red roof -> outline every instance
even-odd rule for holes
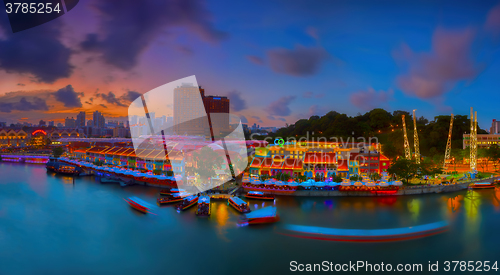
[[[252,164],[251,162],[250,167],[255,168],[260,168],[264,159],[265,158],[256,157],[252,160]]]
[[[280,168],[282,167],[284,162],[282,158],[280,157],[274,157],[273,161],[273,165],[272,163],[271,168],[278,169],[276,168]]]
[[[304,163],[319,164],[331,164],[336,163],[336,160],[335,153],[331,153],[321,152],[317,153],[309,152],[305,155],[304,159]]]
[[[271,158],[264,158],[264,160],[262,164],[261,168],[270,168],[273,163],[273,159]]]

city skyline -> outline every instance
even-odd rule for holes
[[[4,13],[0,18],[0,121],[62,121],[67,117],[78,113],[100,111],[106,118],[125,121],[128,104],[141,94],[173,80],[196,74],[200,85],[213,95],[228,96],[232,103],[231,113],[239,115],[250,125],[279,126],[333,110],[353,116],[379,106],[390,111],[418,109],[418,113],[429,119],[442,114],[467,114],[471,106],[478,110],[479,127],[488,129],[492,119],[498,118],[494,106],[484,104],[484,97],[494,102],[500,99],[496,75],[500,67],[500,21],[500,1],[414,1],[373,3],[369,1],[337,1],[334,6],[323,3],[269,1],[240,4],[193,1],[189,8],[178,4],[173,8],[148,4],[141,6],[140,13],[156,18],[179,14],[184,15],[167,20],[157,20],[143,33],[123,33],[112,37],[115,25],[139,24],[144,16],[136,13],[138,4],[133,1],[120,2],[122,9],[107,21],[104,16],[113,6],[105,6],[96,1],[87,1],[75,7],[70,14],[35,28],[14,34],[10,33]],[[30,49],[22,45],[31,44],[44,45],[45,53],[29,55]],[[19,47],[30,60],[10,53],[7,49]],[[46,67],[45,56],[58,61]],[[117,51],[126,45],[128,50]],[[15,57],[16,63],[8,62]]]

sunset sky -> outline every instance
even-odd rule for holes
[[[126,118],[128,106],[138,95],[169,82],[195,74],[208,95],[228,95],[231,100],[232,113],[240,115],[243,121],[268,126],[281,126],[312,115],[322,115],[331,110],[354,115],[379,107],[392,111],[417,109],[417,114],[432,120],[435,115],[454,113],[468,115],[470,106],[477,110],[480,127],[489,129],[492,119],[499,119],[500,89],[500,1],[374,1],[270,0],[266,1],[124,0],[80,0],[79,4],[66,15],[40,26],[13,34],[8,23],[6,13],[0,13],[0,121],[13,122],[63,119],[80,111],[102,111],[107,119]]]

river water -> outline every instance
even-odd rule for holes
[[[279,197],[273,202],[251,201],[252,210],[275,204],[282,221],[263,226],[238,226],[237,221],[240,214],[223,202],[212,203],[212,217],[206,218],[195,217],[195,207],[178,214],[172,205],[154,209],[155,215],[139,213],[128,206],[123,198],[135,196],[154,204],[158,195],[158,189],[143,186],[121,187],[117,184],[101,184],[92,177],[76,178],[75,183],[68,177],[47,173],[44,166],[9,163],[0,163],[0,274],[171,274],[280,274],[290,271],[290,261],[311,264],[329,261],[342,264],[351,261],[367,261],[371,263],[411,264],[416,263],[423,264],[426,272],[428,263],[439,261],[441,270],[444,261],[496,261],[500,252],[500,189],[474,192],[462,191],[456,193],[393,197],[343,197],[327,198]],[[444,233],[419,239],[399,242],[367,243],[338,242],[301,238],[284,228],[288,224],[350,229],[381,229],[413,226],[445,220],[450,223],[450,229]]]

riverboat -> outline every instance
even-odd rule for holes
[[[74,165],[70,165],[60,161],[58,160],[60,159],[51,157],[47,163],[46,162],[46,167],[47,171],[56,172],[54,173],[69,175],[78,175],[82,172],[81,168]]]
[[[266,194],[262,192],[256,191],[250,191],[244,196],[247,198],[252,199],[269,200],[274,200],[275,198],[275,196],[270,194]]]
[[[238,211],[242,213],[247,213],[251,212],[251,211],[247,202],[244,201],[238,197],[232,197],[228,199],[228,204],[230,205]]]
[[[189,195],[185,193],[176,193],[174,194],[170,194],[164,197],[161,197],[157,199],[157,204],[160,205],[166,204],[183,201],[185,196]]]
[[[240,220],[239,223],[242,225],[250,225],[259,224],[272,223],[276,222],[280,220],[276,207],[272,206],[268,206],[258,210],[256,210],[250,213],[245,214]]]
[[[495,188],[495,184],[494,183],[484,182],[477,182],[479,183],[474,183],[469,186],[472,189],[488,189]]]
[[[198,199],[198,207],[196,211],[196,215],[199,216],[203,216],[207,217],[211,215],[211,210],[210,197],[206,196],[200,196]]]
[[[399,241],[422,238],[442,233],[448,230],[449,226],[448,222],[443,221],[427,224],[407,227],[386,229],[347,229],[329,228],[313,226],[295,225],[288,224],[284,228],[298,234],[283,234],[289,236],[302,238],[344,242],[382,242]]]
[[[185,210],[197,203],[198,199],[198,197],[194,195],[192,195],[184,199],[181,203],[180,203],[176,205],[176,209],[179,210]]]
[[[140,204],[129,198],[125,199],[125,201],[134,209],[138,211],[147,214],[145,213],[150,213],[148,212],[148,208]]]

